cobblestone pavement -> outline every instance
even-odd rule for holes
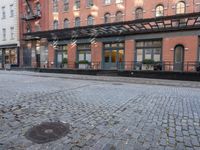
[[[176,84],[180,86],[169,86],[170,81],[158,80],[162,83],[166,82],[167,86],[163,85],[155,85],[149,84],[154,80],[140,84],[121,82],[116,82],[116,78],[110,77],[101,77],[103,80],[107,79],[111,82],[90,80],[87,75],[87,80],[81,80],[69,78],[63,79],[61,75],[53,75],[48,77],[40,76],[37,73],[7,72],[0,71],[0,149],[5,150],[93,150],[144,150],[148,149],[152,150],[156,149],[161,150],[179,149],[177,150],[191,149],[200,150],[200,89],[197,88],[199,84],[195,82],[182,82],[174,81],[172,85]],[[44,144],[36,144],[26,139],[24,135],[29,128],[43,122],[50,122],[53,121],[58,121],[70,123],[70,133],[66,136],[56,141]],[[182,83],[186,87],[180,87]],[[195,83],[196,88],[192,86]],[[81,77],[86,78],[86,76]]]

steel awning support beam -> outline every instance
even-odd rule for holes
[[[167,32],[180,31],[193,30],[200,29],[200,12],[196,12],[198,13],[191,13],[178,15],[170,16],[165,16],[156,18],[152,18],[136,20],[129,21],[104,24],[90,26],[86,26],[71,28],[55,30],[36,32],[23,34],[26,36],[32,37],[33,38],[38,37],[42,38],[46,38],[49,40],[53,40],[53,38],[52,34],[58,38],[56,39],[63,39],[63,40],[83,38],[90,38],[94,37],[99,38],[103,37],[120,36],[132,35],[139,34],[152,33]],[[194,21],[194,23],[189,25],[189,21]]]

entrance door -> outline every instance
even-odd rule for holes
[[[111,70],[122,69],[124,64],[123,65],[124,57],[124,50],[105,50],[104,53],[104,69],[109,70]]]
[[[184,61],[184,47],[181,45],[179,45],[175,47],[174,56],[174,71],[183,71]]]
[[[40,67],[40,54],[36,54],[36,64],[39,69]]]

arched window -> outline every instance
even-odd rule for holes
[[[91,15],[89,15],[87,19],[87,25],[93,25],[94,23],[94,17]]]
[[[77,17],[75,19],[75,27],[79,27],[80,25],[80,19],[81,18]]]
[[[185,2],[181,1],[177,3],[176,6],[176,14],[184,14],[186,11],[186,6]]]
[[[53,28],[54,30],[58,29],[58,20],[54,20],[53,24]]]
[[[164,16],[164,6],[162,5],[157,5],[156,8],[156,15],[155,13],[156,17],[158,17]]]
[[[69,21],[70,20],[66,19],[64,21],[64,28],[69,28]]]
[[[110,13],[106,13],[104,16],[104,23],[110,23],[111,21],[110,15],[111,17]]]
[[[116,22],[124,21],[123,20],[123,13],[120,11],[119,10],[116,14]]]
[[[143,9],[141,8],[137,8],[135,11],[135,19],[142,19],[143,17]]]

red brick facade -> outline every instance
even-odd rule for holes
[[[145,0],[123,0],[119,3],[115,3],[119,0],[111,0],[111,4],[104,4],[102,0],[93,0],[93,4],[91,7],[87,7],[87,0],[80,0],[80,8],[75,9],[75,0],[71,0],[65,5],[63,0],[59,0],[53,4],[53,0],[32,0],[28,0],[33,8],[35,4],[39,2],[41,5],[41,18],[29,21],[32,28],[37,23],[41,24],[40,30],[45,31],[54,30],[55,26],[54,21],[57,21],[58,25],[57,29],[61,29],[65,28],[64,20],[68,19],[67,26],[69,28],[73,28],[75,25],[75,18],[80,16],[80,26],[87,26],[88,22],[88,16],[93,16],[93,24],[104,24],[104,17],[106,13],[110,14],[109,22],[116,22],[117,18],[116,16],[117,12],[121,12],[123,14],[119,17],[120,21],[124,21],[135,20],[138,14],[136,10],[139,8],[142,9],[142,18],[153,18],[157,15],[161,15],[168,16],[175,15],[178,13],[191,13],[200,11],[200,0],[172,0],[168,1],[164,0],[151,0],[153,1]],[[175,49],[178,44],[184,47],[184,62],[194,61],[198,61],[198,41],[199,35],[195,31],[191,32],[186,32],[181,32],[181,34],[177,32],[164,34],[152,34],[149,39],[145,34],[138,37],[133,35],[133,37],[125,37],[122,41],[124,44],[124,57],[123,61],[125,61],[125,69],[132,69],[137,57],[138,52],[136,52],[136,42],[141,40],[146,41],[144,40],[158,39],[162,41],[161,60],[159,61],[169,61],[173,63],[175,58],[174,54]],[[104,49],[104,43],[116,43],[115,37],[113,37],[107,41],[106,38],[102,41],[98,39],[94,42],[88,42],[89,40],[82,41],[78,39],[75,43],[71,42],[74,40],[56,41],[58,45],[67,45],[67,49],[68,67],[72,68],[76,67],[75,63],[77,62],[78,57],[86,57],[89,59],[87,54],[82,55],[82,52],[78,53],[77,48],[78,43],[86,43],[91,44],[91,63],[99,62],[102,69],[102,64],[106,61]],[[52,42],[48,41],[46,44],[48,48],[48,67],[55,67],[56,61],[61,60],[64,54],[57,54],[55,47],[52,46]],[[26,32],[25,23],[27,22],[20,20],[21,31],[21,35]],[[20,0],[21,2],[20,14],[24,14],[26,5]],[[110,62],[112,61],[112,57],[116,57],[116,59],[120,59],[120,54],[116,53],[117,54],[112,54]],[[162,6],[163,10],[163,14],[157,10],[157,6]],[[188,66],[183,66],[184,70],[188,70]],[[193,71],[194,69],[189,66],[189,70]],[[174,66],[168,66],[171,67],[172,71]],[[179,2],[185,5],[183,9],[183,6]],[[26,45],[28,42],[22,42]],[[36,61],[32,55],[33,58],[32,61]],[[35,32],[34,28],[31,32]],[[169,68],[165,68],[165,70],[169,70]],[[45,66],[40,64],[40,67]],[[64,12],[65,6],[66,10]],[[143,56],[144,58],[147,56]]]

